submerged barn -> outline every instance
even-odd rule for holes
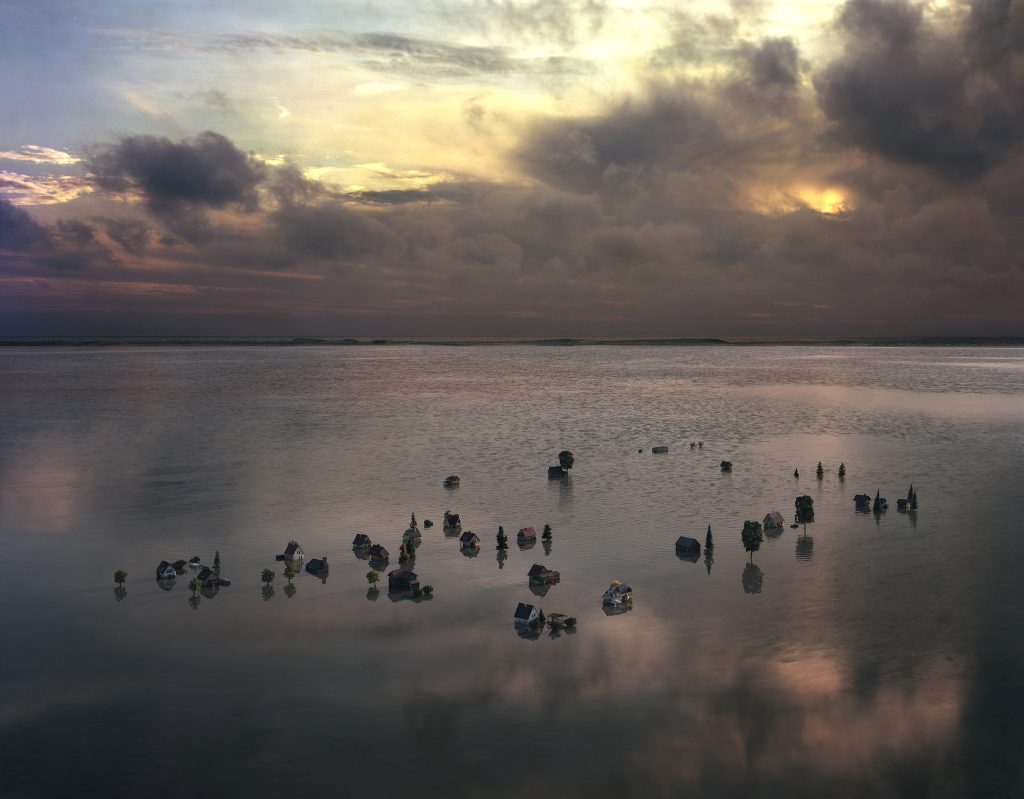
[[[680,536],[677,540],[675,546],[677,554],[688,556],[699,556],[700,552],[700,543],[695,539],[684,536]]]

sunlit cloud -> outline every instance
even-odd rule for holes
[[[16,150],[0,151],[0,160],[7,160],[24,161],[38,164],[71,165],[80,163],[82,159],[67,152],[47,147],[35,145],[25,145]]]

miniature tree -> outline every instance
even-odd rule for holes
[[[838,475],[840,479],[845,478],[846,473],[845,464],[841,463],[838,471]]]
[[[552,529],[550,524],[545,524],[543,530],[542,534],[542,538],[548,540],[552,539]]]
[[[189,582],[188,586],[192,593],[193,597],[198,593],[202,586],[202,584],[198,578],[199,577],[193,577]]]
[[[411,518],[409,528],[411,530],[417,530],[417,521],[415,515],[415,513],[411,513]]]
[[[376,584],[380,578],[380,574],[377,570],[372,570],[367,573],[366,578],[371,588],[375,588]]]
[[[264,568],[261,573],[261,580],[268,588],[275,578],[275,572],[270,568]]]
[[[816,475],[819,480],[823,479],[824,471],[823,466],[821,461],[819,461],[816,470]]]
[[[880,490],[876,490],[876,497],[874,498],[873,505],[872,509],[875,514],[881,514],[885,509],[885,503],[880,496]]]
[[[215,551],[215,555],[213,563],[212,569],[219,577],[221,570],[221,561],[219,553],[219,550]]]
[[[754,552],[758,551],[764,539],[763,530],[761,523],[756,521],[745,521],[741,536],[745,551],[750,552],[751,561]]]
[[[795,498],[796,518],[796,522],[805,524],[814,521],[813,498],[807,495],[803,495]]]
[[[508,548],[507,537],[502,526],[499,526],[496,538],[497,546],[495,547],[499,550],[503,550]]]
[[[564,472],[568,472],[573,468],[574,462],[574,456],[572,452],[567,450],[562,450],[558,455],[559,464]]]
[[[911,487],[910,505],[910,509],[914,511],[918,510],[918,496],[916,491]]]
[[[293,564],[289,563],[284,570],[284,575],[288,581],[291,586],[293,578],[296,576],[297,572]]]
[[[714,543],[710,524],[707,530],[704,551],[704,561],[709,576],[714,562]]]
[[[800,479],[799,478],[799,473],[798,468],[795,468],[793,474],[794,478]]]
[[[126,581],[128,576],[126,571],[122,569],[119,569],[114,572],[114,582],[119,586],[123,586]]]

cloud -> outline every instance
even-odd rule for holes
[[[0,251],[5,250],[17,252],[23,252],[48,248],[51,244],[49,235],[45,228],[33,220],[27,212],[0,197]]]
[[[37,145],[25,145],[14,151],[0,151],[0,159],[22,161],[40,164],[65,165],[72,165],[80,163],[82,159],[63,151]]]
[[[225,136],[207,130],[193,139],[175,142],[165,137],[145,136],[128,136],[111,145],[98,148],[89,153],[87,163],[99,188],[115,192],[140,191],[152,208],[165,211],[183,205],[199,208],[221,208],[231,205],[251,209],[259,205],[255,189],[266,177],[266,167],[251,155],[240,150]]]
[[[49,205],[65,203],[94,190],[93,182],[85,176],[59,175],[27,175],[0,170],[0,193],[16,204],[21,205]]]
[[[919,166],[956,183],[976,179],[1004,161],[1024,139],[1024,77],[1016,65],[1024,45],[1021,3],[1002,0],[971,5],[968,11],[952,17],[928,15],[926,5],[896,0],[848,0],[838,17],[837,26],[844,45],[842,55],[819,73],[814,81],[820,105],[830,123],[828,131],[839,143],[856,146],[894,162]]]

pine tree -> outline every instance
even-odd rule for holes
[[[816,473],[817,477],[819,480],[823,479],[824,471],[823,466],[821,461],[819,461],[817,466]]]
[[[846,472],[845,465],[846,464],[842,463],[841,464],[838,471],[838,475],[840,479],[845,478]]]
[[[215,553],[212,570],[219,576],[221,571],[221,559],[219,553],[219,549]]]
[[[552,529],[550,524],[545,524],[543,530],[542,534],[542,538],[549,540],[552,538]]]

